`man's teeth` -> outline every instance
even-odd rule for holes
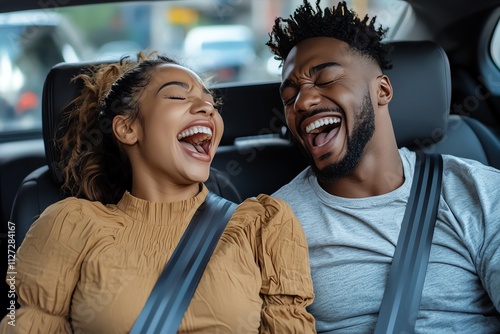
[[[208,134],[210,137],[212,134],[212,132],[210,128],[202,126],[194,126],[192,127],[187,129],[183,131],[177,136],[178,140],[200,133]]]
[[[322,126],[332,124],[340,123],[340,118],[336,117],[326,117],[317,120],[306,126],[306,133],[310,133],[316,129]]]

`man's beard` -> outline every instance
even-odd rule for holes
[[[309,158],[312,171],[317,176],[319,183],[326,183],[330,184],[353,172],[360,160],[365,147],[373,135],[375,128],[375,116],[368,89],[364,96],[362,104],[356,109],[356,123],[353,132],[348,138],[347,147],[347,151],[344,157],[336,163],[331,164],[320,170],[316,165],[309,151],[307,151],[301,146],[303,153]]]

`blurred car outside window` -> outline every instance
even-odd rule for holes
[[[216,77],[218,81],[234,81],[245,67],[251,66],[256,57],[254,46],[255,44],[253,32],[249,27],[242,25],[210,25],[196,27],[190,30],[187,34],[183,44],[183,56],[188,63],[199,73],[213,73]]]
[[[79,61],[84,57],[90,55],[85,45],[79,38],[76,29],[69,23],[65,17],[55,13],[20,12],[0,15],[0,132],[11,132],[41,128],[41,94],[44,80],[48,72],[53,65],[60,62],[72,62]]]

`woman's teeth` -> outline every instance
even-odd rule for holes
[[[204,138],[200,140],[197,140],[198,143],[204,140],[210,139],[212,135],[212,131],[210,128],[203,126],[193,126],[183,131],[177,136],[178,140],[181,140],[187,137],[192,136],[198,134],[205,134],[208,136],[198,136]]]

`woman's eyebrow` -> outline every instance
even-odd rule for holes
[[[189,89],[189,85],[187,83],[183,82],[176,81],[172,81],[164,84],[158,89],[157,94],[164,88],[169,86],[174,85],[178,86],[187,90]]]
[[[188,84],[184,82],[176,81],[172,81],[164,84],[158,89],[157,94],[164,88],[168,86],[175,85],[187,90],[189,90],[189,84]],[[203,93],[212,95],[211,94],[210,92],[206,87],[202,87],[203,91]]]

